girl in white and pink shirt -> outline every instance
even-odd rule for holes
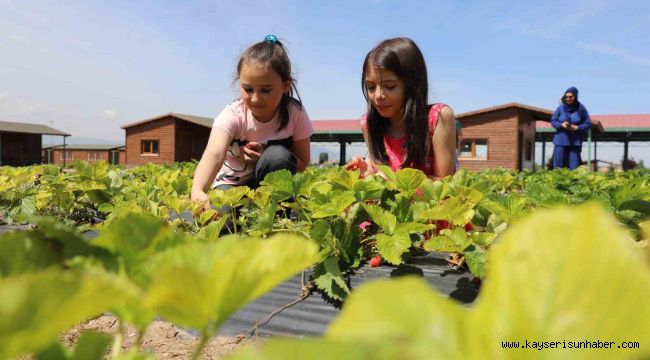
[[[274,35],[268,35],[265,40],[250,47],[241,55],[237,65],[237,77],[241,93],[240,98],[228,105],[215,119],[206,149],[198,165],[194,176],[191,196],[192,200],[208,204],[207,191],[211,188],[226,189],[233,186],[246,185],[255,189],[268,173],[285,168],[293,173],[305,170],[310,158],[310,140],[313,130],[310,120],[301,103],[291,72],[291,65],[285,48]]]

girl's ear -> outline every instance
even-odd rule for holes
[[[283,92],[284,94],[288,94],[289,91],[291,86],[291,81],[289,80],[285,80],[283,84]]]

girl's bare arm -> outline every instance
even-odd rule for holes
[[[443,178],[454,173],[456,154],[456,141],[455,118],[453,111],[450,107],[445,106],[440,113],[437,125],[433,135],[433,148],[435,156],[435,162],[433,165],[434,174],[435,178]]]
[[[224,162],[228,148],[232,140],[232,136],[224,130],[220,128],[212,128],[208,143],[200,161],[196,169],[193,180],[191,196],[192,200],[199,201],[207,201],[207,196],[206,194]]]
[[[293,142],[292,153],[296,156],[297,160],[297,171],[299,172],[304,171],[309,164],[310,158],[310,137],[304,139]]]

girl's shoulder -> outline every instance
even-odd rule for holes
[[[430,126],[430,130],[432,131],[436,128],[437,122],[443,118],[440,117],[448,113],[449,113],[453,119],[453,111],[450,106],[444,103],[435,103],[430,106],[428,117]]]
[[[359,119],[359,124],[361,125],[362,129],[367,129],[367,114],[363,114]]]
[[[239,118],[243,118],[246,110],[243,101],[240,99],[236,99],[230,103],[225,106],[224,111],[225,112],[229,113],[231,116]]]
[[[241,122],[244,117],[244,111],[243,102],[238,99],[226,105],[223,109],[217,116],[214,121],[214,125],[218,124],[224,126],[228,124],[237,123]]]
[[[444,103],[434,103],[436,104],[431,104],[431,106],[429,109],[429,118],[430,120],[438,118],[444,108],[449,108],[447,109],[452,110],[450,106]]]
[[[230,103],[228,106],[235,110],[243,112],[245,110],[245,106],[243,100],[240,98],[238,98]]]
[[[444,103],[434,103],[430,105],[429,112],[431,113],[435,111],[439,112],[440,111],[445,107],[449,107],[450,106]]]

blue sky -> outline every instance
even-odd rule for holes
[[[123,141],[122,125],[172,111],[212,117],[238,95],[232,84],[235,64],[241,51],[267,34],[277,34],[289,49],[302,99],[312,119],[346,119],[358,117],[366,107],[360,90],[360,71],[364,55],[383,38],[409,36],[419,44],[427,62],[430,84],[430,101],[449,103],[457,113],[514,101],[553,110],[566,87],[578,86],[581,100],[592,114],[650,113],[650,1],[454,1],[369,0],[365,1],[98,1],[25,1],[1,0],[0,5],[0,120],[49,124],[78,136]]]

